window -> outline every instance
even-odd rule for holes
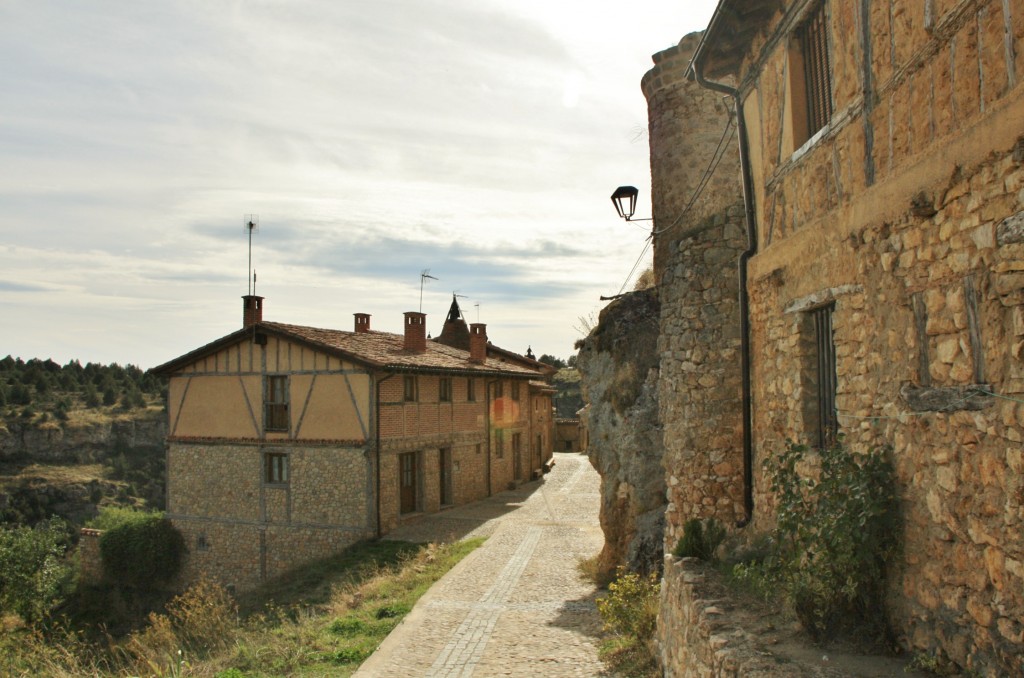
[[[289,420],[287,396],[288,376],[267,376],[265,382],[266,389],[265,396],[265,431],[289,431]]]
[[[407,402],[415,402],[417,399],[417,386],[416,377],[411,375],[406,375],[404,378],[404,394],[403,399]]]
[[[517,380],[516,382],[512,382],[511,387],[511,396],[514,401],[520,401],[520,384]]]
[[[836,405],[836,359],[834,342],[832,317],[834,306],[830,305],[811,310],[808,314],[813,322],[814,346],[814,355],[815,359],[813,393],[816,405],[816,415],[812,421],[816,430],[812,432],[812,438],[819,447],[825,447],[835,442],[838,427]]]
[[[513,433],[511,442],[512,450],[514,455],[518,456],[521,451],[521,433]]]
[[[445,377],[439,378],[439,402],[451,402],[452,398],[452,385],[451,378]]]
[[[268,484],[286,484],[288,481],[288,455],[285,453],[275,453],[265,453],[265,482]]]
[[[496,429],[495,434],[495,456],[498,458],[503,458],[504,454],[504,431],[501,429]]]
[[[495,399],[503,397],[503,382],[497,380],[494,384],[494,397]]]
[[[482,453],[482,444],[478,443],[475,446],[475,454],[479,455],[480,454]]]
[[[472,378],[467,378],[467,401],[472,402],[476,401],[475,390],[475,380]]]
[[[828,41],[828,23],[825,5],[822,1],[811,13],[806,21],[795,31],[790,49],[790,72],[792,95],[793,144],[798,148],[816,133],[827,125],[832,116],[832,94],[830,57]]]

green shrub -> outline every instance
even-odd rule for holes
[[[656,623],[660,585],[659,577],[655,572],[645,577],[619,567],[615,581],[608,585],[609,594],[596,602],[605,630],[618,635],[632,637],[638,639],[648,639],[652,636]]]
[[[169,583],[178,574],[186,549],[184,539],[179,531],[159,513],[138,513],[133,517],[122,516],[125,521],[104,532],[100,539],[100,548],[105,576],[115,582],[141,588],[148,588],[155,584]]]
[[[65,549],[66,529],[60,520],[52,520],[31,528],[24,526],[10,528],[0,527],[0,610],[17,614],[27,621],[32,622],[40,620],[58,600],[69,575],[69,568],[62,562]]]
[[[716,551],[726,537],[725,528],[715,518],[710,518],[705,521],[694,518],[687,521],[684,525],[683,536],[679,539],[673,552],[675,557],[695,557],[705,561],[716,561]]]
[[[162,517],[162,512],[145,513],[132,508],[117,506],[105,506],[100,508],[97,516],[87,521],[85,526],[99,530],[108,531],[126,524],[145,519],[152,516]]]
[[[814,454],[806,446],[789,443],[785,451],[766,460],[765,468],[770,487],[777,500],[777,521],[772,552],[763,564],[768,577],[780,585],[803,626],[816,638],[825,637],[841,626],[856,623],[878,624],[885,628],[883,608],[886,566],[897,550],[898,505],[893,469],[886,450],[877,449],[864,454],[853,454],[839,442],[816,452],[820,471],[816,479],[797,470]]]

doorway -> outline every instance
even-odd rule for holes
[[[451,448],[441,448],[439,451],[439,458],[440,504],[443,506],[450,505],[454,503],[452,495],[452,457]]]
[[[417,511],[417,452],[398,454],[399,461],[400,491],[400,513],[405,514]]]

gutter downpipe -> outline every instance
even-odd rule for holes
[[[381,475],[381,418],[380,414],[381,408],[380,384],[395,376],[395,372],[375,381],[375,447],[376,459],[375,463],[376,487],[375,495],[376,511],[376,535],[378,539],[383,536],[382,528],[381,507],[381,488],[382,484]]]
[[[725,84],[706,80],[703,74],[704,39],[703,38],[692,60],[690,68],[698,84],[707,89],[728,95],[733,99],[736,109],[739,148],[748,248],[740,255],[738,267],[739,281],[739,305],[740,309],[743,449],[743,469],[744,483],[743,494],[745,517],[737,522],[737,527],[743,528],[752,521],[754,508],[753,489],[752,398],[751,373],[751,349],[747,264],[757,251],[756,217],[753,199],[753,185],[748,150],[748,139],[745,118],[738,90]],[[720,3],[704,36],[715,26],[721,7]]]

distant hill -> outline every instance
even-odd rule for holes
[[[98,506],[111,504],[163,509],[165,473],[164,446],[166,419],[164,412],[165,381],[134,366],[87,364],[72,361],[62,366],[51,360],[30,359],[26,361],[8,356],[0,361],[0,523],[33,525],[50,517],[61,517],[74,528],[96,514]]]
[[[554,399],[554,404],[557,418],[575,418],[578,412],[584,405],[580,385],[580,374],[574,367],[563,367],[553,376],[553,385],[557,388],[558,392]]]

